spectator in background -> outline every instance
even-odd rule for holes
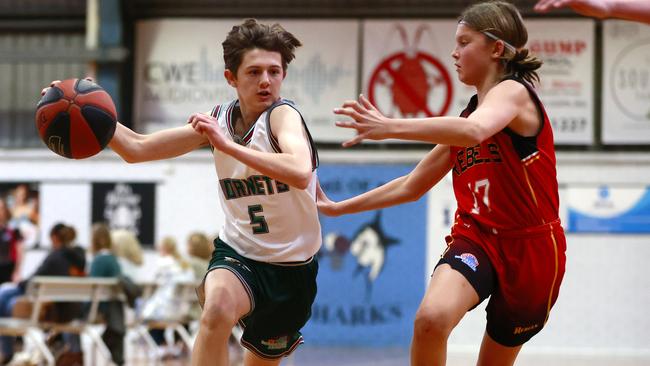
[[[30,192],[27,184],[19,184],[13,191],[12,201],[10,205],[11,217],[11,223],[13,227],[20,230],[24,244],[28,247],[32,247],[37,243],[39,234],[38,225],[39,216],[38,209],[38,201],[33,198],[30,199],[29,194]]]
[[[196,232],[188,236],[187,245],[188,261],[194,273],[195,280],[199,281],[203,279],[207,270],[213,249],[213,245],[204,233]]]
[[[91,263],[89,276],[94,277],[118,277],[121,273],[121,268],[117,258],[112,251],[112,244],[110,232],[107,226],[100,223],[95,223],[92,228],[92,233],[91,252],[94,257]]]
[[[121,269],[123,275],[128,277],[133,281],[138,282],[142,282],[142,274],[141,269],[143,262],[143,253],[141,245],[134,233],[128,230],[119,229],[111,231],[111,236],[113,251],[120,265]]]
[[[0,283],[12,282],[17,282],[20,278],[20,270],[23,254],[22,238],[19,231],[10,225],[11,214],[5,200],[0,197]]]
[[[194,274],[189,263],[179,254],[176,242],[174,238],[168,236],[163,238],[158,247],[160,256],[159,257],[154,270],[154,279],[158,286],[153,294],[143,305],[141,317],[146,320],[159,320],[172,319],[182,315],[181,304],[176,297],[176,283],[186,281],[190,281],[194,280]],[[159,345],[164,343],[164,330],[158,329],[152,329],[150,332],[153,338]]]
[[[62,223],[57,223],[52,228],[50,232],[51,245],[52,249],[32,276],[83,276],[86,262],[84,249],[72,245],[76,237],[76,230]],[[12,286],[3,286],[0,290],[0,317],[11,317],[16,302],[20,296],[24,295],[29,279]],[[53,320],[62,322],[71,320],[80,313],[77,308],[64,304],[55,304],[53,312]],[[14,349],[14,337],[1,336],[0,341],[0,349],[2,353],[2,362],[6,363],[13,357]]]
[[[601,19],[614,18],[641,22],[650,24],[650,1],[646,0],[539,0],[534,8],[536,11],[544,13],[554,9],[569,7],[574,11],[582,15]]]
[[[113,278],[112,277],[118,278],[121,274],[121,269],[117,258],[112,251],[112,244],[110,231],[106,225],[102,223],[95,223],[92,228],[92,234],[91,251],[94,257],[91,263],[89,275],[92,277]],[[112,301],[100,304],[99,312],[103,317],[106,323],[106,328],[101,337],[110,351],[113,361],[118,365],[124,365],[124,341],[126,330],[123,305],[120,301]]]

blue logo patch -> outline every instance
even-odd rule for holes
[[[475,271],[479,264],[478,260],[473,254],[469,253],[464,253],[459,256],[455,256],[455,258],[459,259],[465,264],[470,267],[473,271]]]

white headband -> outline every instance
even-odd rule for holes
[[[479,31],[482,33],[492,40],[497,41],[499,40],[503,42],[505,47],[512,52],[515,53],[517,52],[517,49],[512,45],[506,41],[500,38],[492,33],[488,31]],[[469,24],[463,20],[462,20],[458,23],[460,24],[464,24],[469,26]]]

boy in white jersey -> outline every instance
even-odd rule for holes
[[[280,98],[280,89],[288,64],[294,57],[294,50],[302,43],[279,25],[262,25],[250,18],[231,30],[223,43],[226,81],[237,90],[238,100],[217,106],[208,114],[193,113],[186,126],[161,131],[147,135],[138,134],[119,123],[109,146],[129,163],[177,157],[202,146],[210,145],[213,150],[220,186],[220,199],[226,215],[226,222],[215,242],[215,248],[208,272],[199,291],[203,307],[200,328],[192,354],[192,365],[228,365],[229,359],[227,343],[232,329],[239,321],[245,328],[241,343],[248,349],[245,355],[245,366],[279,365],[282,357],[291,353],[302,340],[299,330],[308,320],[316,293],[316,277],[318,266],[314,256],[321,245],[321,233],[315,199],[317,154],[303,119],[293,103]]]

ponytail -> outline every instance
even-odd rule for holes
[[[513,57],[505,60],[504,79],[511,77],[517,77],[523,79],[531,84],[539,83],[540,79],[536,70],[540,68],[543,63],[541,60],[534,56],[529,54],[529,50],[527,48],[523,48],[516,51]]]

